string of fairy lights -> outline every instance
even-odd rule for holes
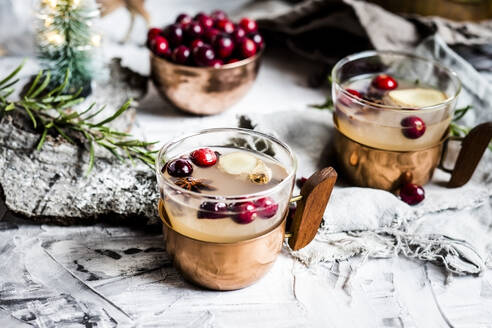
[[[41,0],[41,6],[38,16],[42,21],[42,27],[39,34],[40,42],[42,47],[58,47],[62,46],[67,42],[65,34],[57,28],[53,28],[53,26],[56,18],[69,19],[67,12],[79,9],[85,0]],[[91,31],[91,35],[87,44],[82,44],[76,45],[77,50],[89,50],[93,47],[100,47],[102,39],[102,35]],[[89,26],[92,26],[91,18],[95,18],[99,16],[99,11],[97,7],[92,8],[94,9],[84,12],[84,17],[88,20],[84,22]]]

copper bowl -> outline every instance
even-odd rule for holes
[[[202,115],[210,115],[222,112],[240,100],[252,86],[256,78],[260,65],[262,51],[254,56],[234,63],[224,65],[220,68],[206,67],[196,67],[179,65],[158,57],[151,53],[151,77],[161,96],[180,109],[190,113]]]

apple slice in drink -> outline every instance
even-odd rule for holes
[[[417,88],[413,88],[409,89],[402,89],[389,91],[385,97],[385,103],[401,107],[410,108],[414,108],[416,109],[436,105],[445,101],[447,98],[446,94],[442,92],[435,89]]]

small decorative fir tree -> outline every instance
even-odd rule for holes
[[[63,84],[68,71],[68,83],[64,92],[73,93],[81,89],[84,94],[90,93],[91,89],[90,84],[95,74],[97,65],[94,53],[94,49],[100,45],[101,37],[92,30],[92,21],[100,15],[95,0],[41,0],[39,15],[41,22],[37,35],[38,55],[46,74],[50,73],[50,89]]]

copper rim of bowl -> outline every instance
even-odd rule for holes
[[[267,236],[271,234],[285,222],[288,214],[288,209],[286,212],[281,220],[276,224],[258,236],[242,240],[231,242],[221,242],[205,241],[188,236],[179,232],[172,227],[165,219],[160,216],[161,220],[166,227],[182,237],[188,239],[192,240],[195,242],[203,244],[212,244],[215,246],[222,246],[226,247],[226,246],[243,244],[252,243]],[[159,207],[164,206],[162,203],[162,199],[159,199]],[[159,213],[161,210],[159,208]]]
[[[216,71],[241,67],[249,64],[250,63],[255,61],[261,57],[264,51],[265,47],[265,46],[258,52],[254,56],[243,59],[233,63],[224,64],[217,68],[215,67],[209,67],[193,66],[183,65],[177,64],[166,59],[160,57],[156,55],[150,50],[151,56],[157,60],[165,62],[165,63],[176,67],[176,68],[192,70],[207,71],[211,71],[215,70]]]
[[[390,55],[406,57],[423,61],[433,64],[446,72],[455,83],[457,87],[456,91],[453,96],[449,97],[445,101],[435,105],[423,107],[418,109],[419,112],[428,112],[437,111],[445,107],[456,99],[461,92],[462,86],[460,79],[454,71],[442,65],[434,59],[431,59],[405,52],[395,51],[377,51],[371,50],[361,52],[347,56],[338,61],[331,71],[331,77],[333,85],[345,96],[351,99],[351,101],[377,109],[398,111],[406,113],[415,113],[415,109],[411,108],[399,107],[378,104],[359,98],[345,90],[340,84],[340,83],[336,77],[336,72],[345,64],[352,61],[378,55]]]
[[[240,128],[229,128],[214,128],[201,130],[199,131],[181,136],[170,141],[163,145],[159,151],[157,157],[155,164],[156,176],[160,176],[162,167],[160,161],[165,151],[169,148],[185,139],[201,135],[206,133],[221,132],[239,132],[251,135],[265,138],[276,143],[285,149],[288,153],[292,162],[292,167],[288,175],[280,183],[260,192],[228,196],[220,196],[197,192],[177,187],[176,185],[165,179],[162,180],[167,186],[173,189],[179,190],[180,192],[205,199],[227,201],[229,200],[234,201],[240,200],[245,201],[253,200],[275,192],[280,189],[295,176],[297,168],[297,160],[295,155],[291,148],[287,144],[272,136],[261,132]]]
[[[448,132],[449,134],[449,128],[447,129],[445,134],[440,140],[437,144],[420,149],[416,150],[407,151],[399,150],[386,150],[381,148],[377,148],[360,143],[347,136],[343,133],[337,128],[336,127],[336,131],[344,137],[352,142],[357,144],[364,148],[370,149],[370,150],[387,152],[398,153],[413,153],[425,151],[438,147],[442,146],[443,144],[449,137]]]

